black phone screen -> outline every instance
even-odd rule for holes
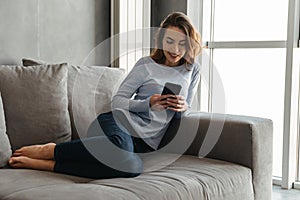
[[[181,85],[176,84],[168,82],[165,85],[163,90],[161,94],[162,95],[170,94],[175,95],[179,95],[180,92],[182,87],[181,86]]]

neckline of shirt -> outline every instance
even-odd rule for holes
[[[184,67],[184,64],[177,66],[169,66],[161,64],[158,63],[154,61],[151,57],[152,56],[148,56],[148,59],[150,59],[150,61],[154,63],[156,65],[160,67],[165,68],[176,69]]]

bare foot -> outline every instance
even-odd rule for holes
[[[54,159],[54,149],[56,145],[55,143],[49,143],[42,145],[38,145],[26,146],[16,150],[13,154],[13,157],[23,156],[35,159],[39,159],[48,160]]]
[[[28,157],[22,156],[18,156],[20,157],[11,157],[8,162],[11,167],[16,168],[20,168],[35,169],[40,170],[53,171],[55,163],[55,161],[53,160],[45,160],[33,159]]]

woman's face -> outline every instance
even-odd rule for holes
[[[186,51],[186,36],[184,32],[184,31],[177,27],[172,26],[168,27],[167,27],[162,43],[163,51],[166,58],[166,60],[164,64],[168,66],[178,66],[180,63],[181,58],[185,55]]]

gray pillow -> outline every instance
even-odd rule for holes
[[[86,137],[87,131],[89,127],[93,121],[101,113],[107,112],[111,110],[111,99],[114,94],[118,88],[121,82],[125,76],[125,70],[118,68],[111,68],[103,66],[76,66],[68,65],[68,101],[72,132],[72,139],[76,139]],[[24,66],[33,65],[42,65],[46,62],[42,61],[33,59],[26,58],[22,58],[22,62]]]
[[[111,99],[114,94],[118,88],[125,75],[124,70],[117,68],[112,68],[100,66],[69,66],[68,88],[69,108],[72,124],[72,131],[73,139],[86,137],[87,131],[92,122],[93,122],[100,113],[111,111]]]
[[[43,65],[47,65],[47,63],[43,61],[39,61],[34,59],[26,58],[22,58],[22,65],[25,66],[30,66]]]
[[[6,166],[9,158],[11,157],[12,153],[10,143],[7,135],[6,132],[5,118],[4,113],[2,101],[1,94],[0,95],[0,167],[2,167]]]
[[[71,137],[70,120],[68,111],[67,86],[67,81],[68,69],[67,64],[58,64],[56,65],[46,65],[25,67],[21,66],[0,66],[0,89],[2,96],[5,111],[7,132],[13,151],[25,145],[40,144],[50,142],[60,143],[61,142],[69,141]]]

